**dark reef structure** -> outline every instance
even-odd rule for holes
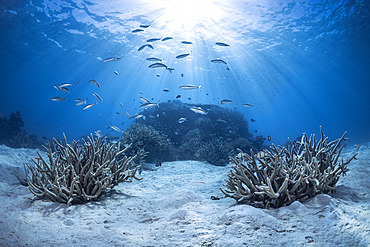
[[[38,148],[42,146],[42,141],[38,140],[37,136],[32,134],[28,134],[23,128],[24,124],[23,120],[19,111],[10,114],[9,119],[4,116],[0,116],[0,144],[3,144],[13,148]]]
[[[288,205],[295,201],[301,201],[314,196],[320,193],[333,193],[335,190],[335,186],[341,176],[345,175],[348,170],[348,164],[356,157],[357,153],[346,161],[339,159],[342,150],[347,143],[341,144],[342,142],[347,140],[344,133],[342,137],[334,141],[327,142],[328,138],[324,136],[321,126],[321,139],[317,142],[314,135],[308,137],[305,133],[300,142],[293,143],[289,140],[290,144],[288,148],[281,146],[277,147],[274,145],[268,150],[261,151],[256,156],[251,150],[251,156],[241,151],[235,158],[231,158],[234,165],[226,181],[226,189],[220,189],[227,197],[233,198],[239,202],[249,204],[256,207],[267,208],[276,208]]]
[[[187,104],[177,100],[170,102],[160,103],[158,107],[152,107],[141,112],[144,117],[136,120],[134,124],[130,128],[125,131],[123,141],[126,143],[131,143],[132,138],[136,138],[142,143],[138,146],[148,152],[146,159],[147,162],[155,162],[156,159],[164,161],[177,160],[198,160],[207,162],[216,165],[226,165],[228,162],[228,156],[236,154],[238,148],[257,151],[265,147],[263,144],[263,137],[254,138],[248,131],[248,123],[242,114],[233,110],[215,105],[201,104],[203,105]],[[200,107],[205,110],[208,114],[198,114],[189,109],[192,107]],[[147,126],[149,134],[147,137],[143,132],[146,129],[142,126]],[[162,141],[145,141],[146,138],[153,139],[154,138]],[[126,137],[131,135],[131,139]]]

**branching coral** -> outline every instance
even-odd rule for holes
[[[339,157],[342,150],[346,144],[341,145],[342,141],[346,141],[345,132],[342,137],[334,141],[327,143],[328,138],[324,136],[323,130],[320,125],[321,135],[321,139],[318,143],[312,134],[309,139],[306,133],[303,135],[302,140],[294,145],[289,140],[290,144],[288,148],[272,145],[271,151],[266,150],[255,156],[251,149],[251,156],[241,151],[236,157],[230,159],[234,164],[226,182],[226,189],[221,191],[228,197],[234,198],[240,203],[246,203],[257,207],[268,208],[270,207],[275,208],[287,205],[297,200],[303,200],[321,193],[331,193],[335,191],[334,187],[340,177],[348,171],[348,164],[355,158],[357,154],[345,161],[343,159],[339,162]]]
[[[40,199],[46,197],[53,201],[65,203],[69,206],[71,203],[75,204],[87,202],[91,200],[98,200],[105,191],[110,189],[121,182],[131,182],[133,178],[138,180],[142,179],[134,176],[139,167],[129,171],[130,164],[135,157],[128,157],[124,155],[128,147],[118,152],[120,146],[111,145],[104,139],[99,138],[95,140],[92,135],[88,137],[87,141],[83,140],[83,145],[79,145],[78,141],[74,141],[72,145],[68,144],[64,134],[64,142],[58,142],[54,137],[53,152],[50,146],[46,147],[47,160],[43,158],[39,151],[37,151],[38,156],[32,159],[33,164],[25,164],[26,179],[23,183],[27,182],[29,190],[35,195],[35,199]]]

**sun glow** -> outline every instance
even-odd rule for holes
[[[157,21],[164,26],[167,31],[180,31],[183,33],[198,31],[205,31],[214,25],[217,21],[221,19],[224,15],[222,8],[218,5],[217,5],[215,0],[166,0],[164,1],[158,2],[164,10],[162,14]]]

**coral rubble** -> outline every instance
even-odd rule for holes
[[[47,160],[37,151],[38,156],[32,159],[33,164],[25,164],[26,179],[22,180],[18,175],[19,182],[28,184],[29,190],[35,195],[35,199],[40,199],[46,197],[53,201],[71,204],[85,203],[91,200],[98,200],[104,192],[112,188],[120,182],[131,182],[133,178],[139,180],[141,179],[134,176],[139,167],[131,170],[129,168],[130,164],[135,157],[128,157],[123,155],[129,147],[122,150],[114,145],[109,144],[106,140],[101,138],[95,139],[92,135],[87,138],[87,141],[83,140],[83,145],[80,145],[78,141],[73,141],[73,144],[68,144],[64,134],[64,141],[59,142],[54,138],[53,147],[46,147]]]
[[[334,187],[340,177],[344,175],[348,170],[348,165],[356,156],[356,154],[346,161],[339,159],[340,154],[346,143],[341,145],[342,141],[346,141],[345,134],[340,138],[334,141],[327,143],[328,138],[324,136],[323,130],[320,125],[321,135],[321,140],[317,142],[313,133],[309,138],[305,133],[300,141],[293,144],[289,139],[290,144],[288,148],[272,145],[270,150],[265,150],[255,155],[251,149],[251,155],[241,152],[234,158],[230,158],[234,165],[226,181],[226,189],[220,189],[227,197],[233,198],[240,203],[244,203],[263,208],[276,208],[288,205],[297,200],[303,200],[321,193],[331,193],[335,191]]]

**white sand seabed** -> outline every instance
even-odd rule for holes
[[[65,204],[43,200],[37,200],[31,203],[29,199],[33,197],[27,187],[21,186],[11,172],[15,169],[21,171],[24,163],[30,162],[30,158],[35,156],[35,150],[27,149],[12,149],[4,146],[0,146],[0,246],[136,246],[206,246],[210,247],[247,246],[370,246],[370,198],[369,193],[370,183],[370,143],[362,144],[357,159],[351,162],[346,176],[341,178],[337,186],[340,190],[332,195],[319,195],[303,203],[295,202],[289,206],[278,209],[258,209],[248,205],[238,205],[234,199],[224,198],[219,188],[224,186],[224,180],[231,166],[219,167],[196,161],[183,161],[164,163],[158,169],[142,171],[143,180],[120,184],[97,201],[81,205],[73,205],[68,208]],[[356,152],[355,148],[346,148],[341,157],[348,158]],[[211,196],[221,197],[221,200],[210,200]]]

